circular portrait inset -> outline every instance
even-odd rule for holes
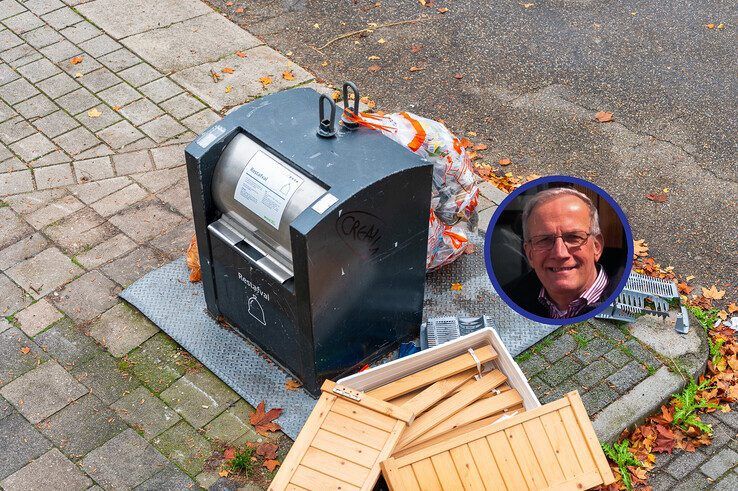
[[[487,231],[485,246],[485,257],[488,274],[497,292],[513,309],[528,318],[543,323],[560,325],[583,321],[598,314],[614,301],[625,285],[630,271],[633,245],[630,227],[620,207],[605,191],[590,182],[567,176],[550,176],[528,182],[509,195],[499,206],[492,218]]]

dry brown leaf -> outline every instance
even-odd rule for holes
[[[727,319],[728,315],[728,313],[724,310],[720,310],[719,312],[718,310],[717,317],[719,317],[723,321]]]
[[[187,265],[190,271],[189,280],[193,283],[201,281],[201,272],[198,248],[196,240],[196,236],[193,235],[189,246],[186,253],[186,259]]]
[[[449,11],[449,9],[444,7],[440,8],[438,8],[437,11],[442,14],[443,14]]]
[[[269,472],[273,472],[280,463],[278,460],[268,459],[264,461],[263,465]]]
[[[419,4],[422,6],[426,6],[427,2],[427,0],[418,0]]]
[[[102,114],[103,113],[96,108],[93,108],[87,111],[87,113],[88,117],[93,118],[97,118],[101,116]]]
[[[114,111],[120,111],[121,107],[121,106],[116,105],[111,107]]]
[[[272,83],[272,77],[269,76],[259,77],[259,81],[262,85],[264,89],[265,88]]]
[[[703,287],[702,288],[702,293],[704,297],[709,299],[718,300],[722,299],[726,293],[725,290],[717,290],[716,286],[714,285],[708,289]]]
[[[412,44],[410,48],[410,49],[412,53],[417,53],[421,51],[422,49],[422,45],[420,44]]]
[[[334,102],[338,102],[341,99],[342,95],[340,91],[336,90],[334,90],[331,94],[331,98],[332,98]]]
[[[287,70],[282,73],[282,78],[286,80],[294,80],[295,78],[294,74],[292,70]]]
[[[667,201],[668,199],[668,195],[664,193],[658,193],[654,194],[647,194],[645,197],[650,200],[659,203],[663,203]]]
[[[228,447],[224,452],[224,460],[228,461],[234,459],[236,455],[236,449],[232,447]]]
[[[463,287],[464,286],[460,283],[452,283],[451,287],[451,291],[461,291]]]
[[[235,69],[231,67],[224,67],[221,71],[224,73],[229,74],[233,74],[235,71]]]
[[[713,29],[717,26],[713,23],[709,23],[705,26],[709,29]]]
[[[460,73],[455,73],[453,77],[458,80],[461,80],[464,76],[464,75]]]
[[[246,58],[248,56],[242,51],[236,51],[235,53],[238,57],[242,58]]]
[[[423,67],[413,66],[408,70],[411,72],[415,72],[424,70],[424,68]]]
[[[235,9],[235,13],[242,13],[244,12],[244,8],[243,7],[239,7]]]
[[[368,71],[373,73],[381,70],[381,66],[375,64],[368,67]]]
[[[285,388],[288,390],[296,390],[302,387],[302,383],[295,379],[289,378],[285,383]]]
[[[73,65],[75,65],[79,64],[83,62],[84,58],[83,56],[76,56],[70,59],[70,63]]]
[[[226,6],[233,6],[234,4],[234,2],[232,1],[228,1],[227,3],[226,1]]]
[[[597,122],[601,123],[605,123],[613,121],[613,113],[605,111],[600,111],[595,114],[595,118]]]
[[[648,255],[648,245],[643,238],[639,240],[634,240],[634,256],[639,257],[644,257]]]
[[[222,77],[222,75],[221,75],[213,70],[214,69],[210,69],[210,75],[214,83],[218,83]]]
[[[31,352],[31,348],[27,346],[23,346],[25,347],[20,348],[20,352],[23,354],[28,354]]]
[[[225,469],[223,469],[219,471],[218,474],[220,477],[227,477],[230,473],[230,471]]]
[[[476,151],[482,151],[487,149],[489,147],[485,144],[476,144],[478,145],[474,145],[473,149]]]
[[[500,158],[498,162],[500,166],[506,166],[511,164],[512,163],[510,159],[508,158]]]
[[[265,458],[266,459],[276,459],[277,455],[278,445],[266,442],[263,442],[256,447],[256,454]]]
[[[735,303],[735,302],[728,304],[728,312],[732,314],[738,312],[738,304]]]
[[[255,412],[251,414],[249,420],[259,434],[263,436],[267,436],[269,432],[279,431],[281,428],[278,424],[273,422],[273,420],[279,417],[284,409],[278,408],[274,408],[265,412],[265,402],[263,401],[258,404]]]

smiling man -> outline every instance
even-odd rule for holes
[[[602,266],[598,263],[603,251],[604,241],[601,233],[597,209],[586,195],[574,189],[562,187],[541,191],[528,200],[523,211],[523,247],[529,264],[533,270],[505,288],[512,300],[528,312],[544,317],[556,319],[571,318],[587,313],[602,303],[612,292],[616,286]]]

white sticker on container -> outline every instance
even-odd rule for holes
[[[304,181],[304,179],[264,152],[259,149],[249,161],[243,171],[237,184],[234,199],[248,208],[272,226],[278,230],[282,215],[290,199]]]
[[[197,144],[203,148],[205,148],[208,146],[226,131],[224,127],[216,125],[206,132],[199,137],[196,141]]]
[[[318,213],[323,214],[327,209],[338,201],[337,197],[329,193],[324,194],[316,203],[312,205],[312,209]]]

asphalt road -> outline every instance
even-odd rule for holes
[[[625,210],[636,238],[646,238],[653,256],[702,284],[727,288],[732,299],[738,297],[738,169],[735,140],[738,135],[736,33],[737,3],[716,1],[569,1],[511,0],[439,1],[425,8],[416,0],[310,2],[257,0],[228,6],[222,0],[209,0],[213,6],[326,82],[338,85],[351,79],[386,112],[405,110],[444,121],[456,134],[478,133],[472,140],[489,145],[482,157],[491,164],[506,156],[514,163],[504,169],[519,174],[565,174],[589,179],[609,192]],[[410,22],[340,39],[321,49],[327,42],[352,31],[399,21]],[[615,122],[603,124],[592,121],[596,110],[612,111]],[[644,195],[669,189],[666,203],[649,202]],[[370,72],[372,64],[382,68]]]

